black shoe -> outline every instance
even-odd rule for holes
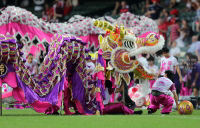
[[[121,96],[117,98],[118,103],[119,102],[122,101],[122,96]]]
[[[140,115],[144,112],[141,110],[137,111],[134,111],[134,114],[139,114]]]
[[[164,112],[166,113],[161,113],[164,114],[169,114],[169,112]]]
[[[135,109],[136,105],[134,104],[132,105],[128,105],[128,109],[129,108],[133,110]]]
[[[84,115],[82,114],[77,111],[74,111],[76,112],[72,115]]]
[[[54,113],[51,114],[53,115],[59,115],[59,113],[58,112],[54,112]]]
[[[152,114],[153,112],[152,113],[153,110],[149,108],[148,110],[148,114]]]

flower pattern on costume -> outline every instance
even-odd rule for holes
[[[4,94],[12,91],[13,89],[12,88],[7,85],[9,84],[3,83],[2,84],[2,94]]]

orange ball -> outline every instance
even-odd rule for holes
[[[184,101],[180,102],[180,104],[178,106],[178,113],[181,115],[191,115],[194,109],[193,104],[189,101]]]

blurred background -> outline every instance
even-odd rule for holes
[[[12,5],[27,9],[40,18],[43,18],[49,21],[53,19],[57,19],[61,22],[63,21],[67,21],[71,16],[79,14],[80,15],[84,16],[97,17],[105,15],[112,15],[116,18],[119,17],[120,9],[122,6],[128,8],[129,13],[130,12],[134,12],[136,14],[142,14],[142,9],[145,5],[145,0],[129,0],[122,2],[123,1],[109,0],[1,0],[0,3],[0,8],[5,7],[9,5]],[[115,7],[117,11],[114,15],[113,13]]]

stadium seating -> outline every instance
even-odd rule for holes
[[[71,15],[65,16],[64,20],[66,21],[67,20],[71,17],[75,15],[79,15],[86,16],[95,15],[93,14],[98,15],[103,15],[101,14],[107,12],[105,11],[109,11],[113,10],[114,6],[115,6],[115,2],[111,1],[112,2],[106,2],[96,1],[93,1],[85,3],[84,4],[77,7],[73,7],[72,12],[69,14]]]

